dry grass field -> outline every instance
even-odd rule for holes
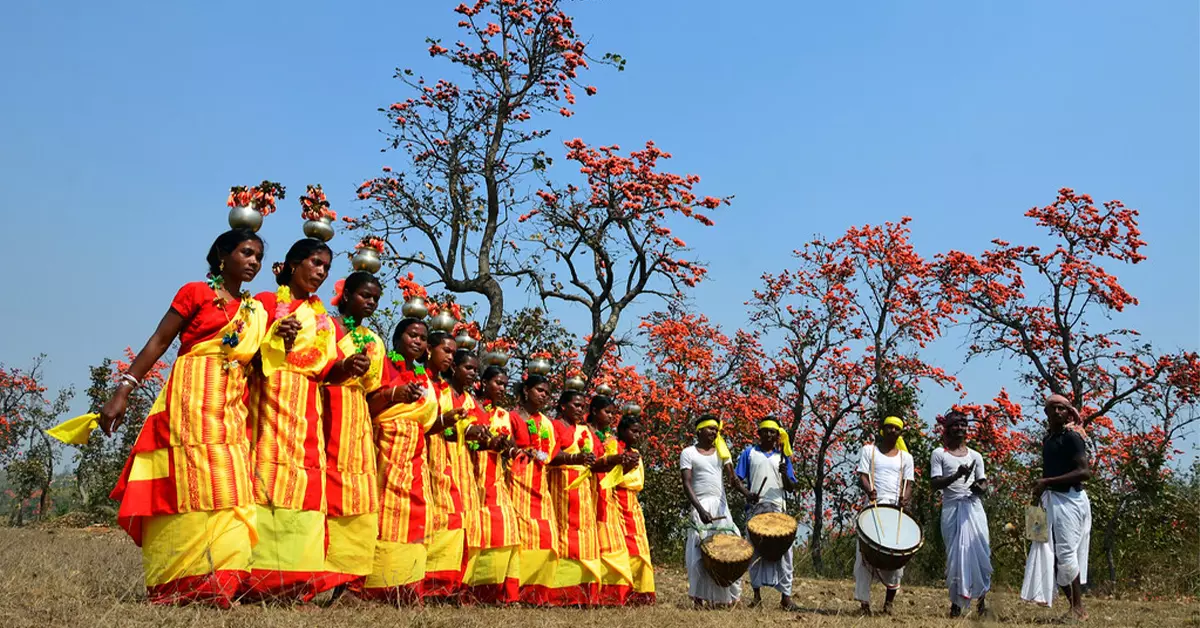
[[[864,618],[855,616],[851,581],[797,581],[795,599],[806,611],[789,615],[776,609],[777,595],[768,592],[766,608],[699,612],[686,607],[686,577],[678,570],[659,570],[659,606],[636,609],[569,610],[426,607],[400,610],[345,598],[332,608],[243,606],[227,611],[199,607],[165,608],[145,605],[140,580],[140,562],[138,550],[121,531],[103,528],[34,530],[0,528],[0,627],[49,626],[110,626],[281,627],[419,626],[423,628],[505,628],[602,627],[699,628],[785,625],[839,628],[853,626],[1020,626],[1060,624],[1067,608],[1044,609],[1021,603],[1012,590],[992,593],[993,617],[948,620],[944,590],[911,586],[901,591],[896,616]],[[1151,602],[1089,598],[1090,624],[1100,626],[1200,626],[1196,600]]]

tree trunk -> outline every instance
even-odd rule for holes
[[[485,324],[481,332],[485,341],[494,340],[498,337],[504,312],[504,301],[502,288],[497,280],[489,276],[488,280],[484,283],[482,291],[488,300],[489,308]]]
[[[810,547],[813,567],[816,575],[824,575],[823,548],[822,544],[823,522],[823,511],[824,489],[823,484],[825,477],[822,454],[817,466],[813,494],[813,504],[812,527],[810,541]]]

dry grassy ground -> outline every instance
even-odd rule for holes
[[[140,558],[137,548],[119,531],[101,528],[48,530],[0,529],[0,627],[13,628],[24,626],[228,626],[295,627],[404,626],[471,628],[633,627],[674,628],[740,627],[747,624],[838,627],[861,626],[955,626],[988,625],[1021,626],[1061,623],[1065,608],[1044,609],[1021,603],[1013,591],[998,591],[991,594],[995,616],[976,621],[945,619],[946,597],[941,589],[912,587],[902,590],[895,617],[855,617],[851,581],[798,580],[794,598],[807,611],[790,615],[776,609],[778,596],[768,592],[766,608],[699,612],[686,607],[686,577],[678,570],[659,570],[659,605],[651,608],[598,610],[457,608],[439,607],[397,609],[345,599],[333,608],[244,606],[227,611],[205,608],[164,608],[145,605],[140,581]],[[1196,601],[1151,602],[1087,599],[1093,626],[1200,626]]]

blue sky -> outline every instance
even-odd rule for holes
[[[1041,237],[1023,211],[1050,202],[1061,185],[1140,208],[1149,261],[1115,271],[1143,304],[1118,320],[1166,349],[1200,347],[1200,10],[1195,2],[941,2],[755,3],[601,0],[573,5],[577,28],[591,37],[593,52],[615,51],[630,59],[627,72],[597,70],[586,80],[601,89],[569,120],[552,119],[554,142],[576,137],[631,148],[650,138],[675,155],[670,168],[702,175],[701,194],[736,195],[734,206],[716,214],[717,229],[684,229],[683,236],[710,265],[710,281],[694,292],[697,307],[730,328],[743,324],[748,293],[760,274],[789,266],[789,252],[814,234],[839,235],[847,226],[912,216],[915,244],[927,256],[950,247],[976,252],[996,237],[1024,243]],[[144,342],[180,284],[203,277],[206,247],[225,224],[227,186],[269,178],[285,182],[292,194],[263,229],[270,260],[279,259],[299,233],[297,197],[306,183],[322,182],[336,211],[355,213],[354,186],[401,156],[381,152],[383,118],[376,110],[408,95],[390,75],[400,65],[434,76],[445,70],[425,53],[424,36],[454,38],[454,2],[40,2],[17,0],[0,7],[0,65],[5,87],[0,106],[0,184],[5,192],[1,241],[8,254],[0,319],[5,329],[0,361],[19,366],[44,351],[50,386],[86,385],[87,366]],[[986,398],[1010,379],[1009,366],[990,363],[961,368],[961,347],[955,338],[935,346],[929,357],[963,376],[969,389]],[[951,398],[933,391],[925,399],[930,415]],[[575,324],[581,313],[560,307],[556,314]],[[265,272],[251,288],[268,289],[272,279]]]

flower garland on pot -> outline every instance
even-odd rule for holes
[[[328,218],[335,221],[338,215],[330,209],[330,204],[320,184],[307,186],[306,194],[301,196],[299,200],[302,208],[302,217],[306,220],[319,220],[322,218]]]

